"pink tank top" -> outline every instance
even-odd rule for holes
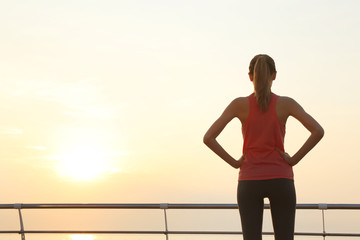
[[[244,161],[240,169],[239,176],[239,181],[244,180],[261,180],[279,178],[284,178],[293,179],[293,173],[292,168],[282,157],[276,149],[276,147],[284,151],[284,145],[285,127],[278,118],[276,111],[276,103],[279,96],[272,93],[268,110],[265,112],[261,112],[260,108],[259,108],[254,94],[248,95],[249,105],[249,113],[246,121],[242,127],[243,139],[244,139],[243,148],[243,153],[246,153]]]

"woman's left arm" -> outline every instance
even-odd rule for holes
[[[324,130],[318,122],[310,115],[294,100],[289,98],[287,101],[288,106],[290,115],[292,116],[302,123],[305,128],[311,133],[309,137],[295,154],[291,157],[289,154],[278,149],[284,160],[288,162],[292,166],[296,165],[310,150],[314,148],[317,143],[321,140],[324,135]]]

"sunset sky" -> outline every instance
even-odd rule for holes
[[[158,0],[141,0],[97,1],[93,0],[31,1],[2,1],[0,9],[0,108],[1,112],[0,131],[0,203],[236,203],[237,171],[227,165],[201,143],[204,133],[234,98],[249,95],[253,90],[247,75],[249,62],[255,54],[268,53],[276,62],[278,74],[273,86],[273,92],[294,98],[325,128],[325,137],[313,151],[294,169],[298,203],[360,203],[359,183],[360,155],[359,147],[360,131],[360,16],[360,2],[356,0],[331,1],[319,0],[286,1],[184,0],[180,1]],[[218,139],[232,155],[239,158],[242,148],[241,126],[239,121],[233,120]],[[285,143],[286,151],[293,155],[308,136],[308,132],[295,120],[289,119]]]

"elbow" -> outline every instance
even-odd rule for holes
[[[209,146],[214,139],[210,136],[208,134],[205,134],[204,138],[203,136],[203,143],[208,146]]]
[[[206,145],[208,145],[210,141],[210,137],[206,135],[203,137],[203,143]]]
[[[325,133],[324,129],[320,126],[316,129],[316,136],[318,136],[319,140],[322,139]]]

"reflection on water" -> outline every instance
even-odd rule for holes
[[[72,234],[71,236],[70,234],[70,239],[73,240],[95,240],[96,238],[95,236],[88,234]]]

